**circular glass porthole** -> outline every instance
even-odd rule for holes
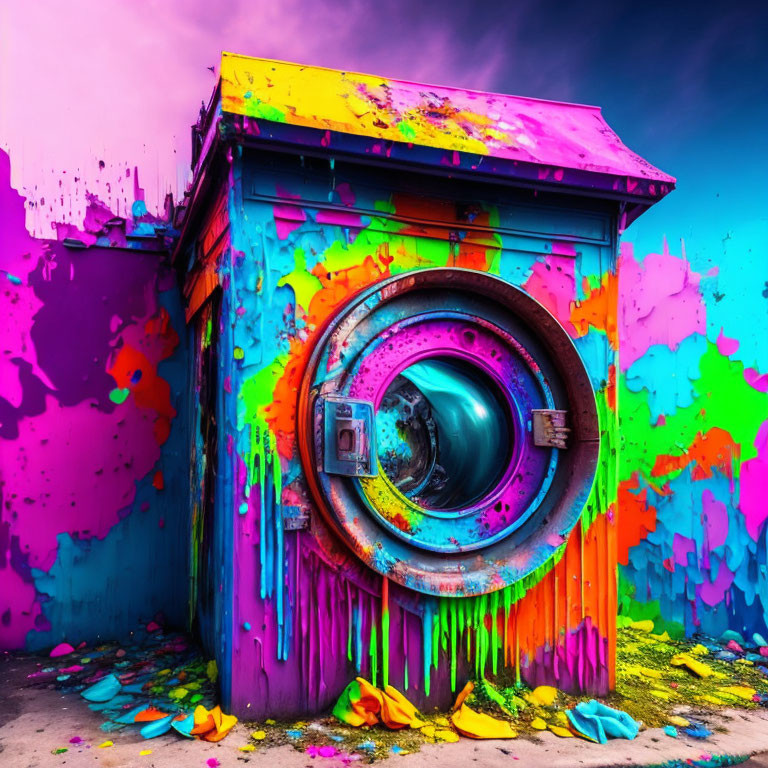
[[[477,367],[462,359],[444,356],[424,359],[411,364],[399,372],[387,388],[375,413],[377,456],[380,468],[397,490],[417,505],[432,510],[450,511],[467,507],[485,497],[497,486],[509,463],[514,437],[514,428],[510,408],[499,383]]]
[[[327,522],[369,566],[401,584],[429,594],[481,594],[517,581],[543,563],[563,540],[580,515],[593,481],[599,443],[595,400],[587,372],[566,332],[543,307],[518,288],[485,273],[447,268],[420,271],[385,280],[355,297],[325,329],[310,361],[299,399],[299,443],[310,489]]]

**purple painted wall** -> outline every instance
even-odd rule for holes
[[[119,227],[105,227],[112,214],[93,197],[81,231],[68,225],[59,233],[93,245],[82,249],[30,237],[25,229],[25,201],[10,186],[10,158],[0,151],[0,292],[5,320],[0,335],[0,648],[41,648],[66,640],[73,642],[121,636],[160,612],[172,623],[184,625],[187,612],[188,515],[185,452],[185,349],[178,291],[164,251],[141,200],[134,204],[135,219],[127,223],[128,240]]]

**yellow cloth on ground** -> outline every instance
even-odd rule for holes
[[[453,725],[461,734],[471,738],[482,739],[505,739],[518,737],[516,733],[512,728],[509,722],[500,720],[485,714],[474,711],[463,702],[459,708],[452,716]]]

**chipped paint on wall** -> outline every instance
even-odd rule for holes
[[[93,197],[82,228],[64,227],[57,242],[31,238],[24,227],[24,201],[10,186],[10,158],[0,152],[0,248],[2,291],[7,320],[2,329],[2,391],[0,395],[0,466],[2,485],[0,522],[0,646],[6,648],[40,648],[67,639],[79,641],[129,632],[139,618],[149,619],[160,610],[177,623],[185,622],[186,560],[184,445],[186,439],[176,417],[185,375],[184,354],[176,329],[184,326],[177,292],[153,233],[149,250],[135,238],[153,218],[137,207],[135,219],[125,223]],[[76,239],[74,249],[63,242]]]
[[[768,617],[768,581],[766,577],[766,505],[762,491],[768,478],[766,451],[768,397],[760,382],[768,366],[768,345],[764,331],[768,294],[764,288],[768,273],[760,254],[743,243],[733,244],[716,264],[695,255],[690,259],[682,243],[676,255],[664,241],[661,252],[637,258],[630,243],[625,243],[619,267],[623,317],[621,344],[622,371],[618,381],[622,438],[620,488],[627,501],[620,508],[622,526],[627,526],[627,546],[620,561],[620,610],[624,620],[653,618],[658,630],[689,634],[696,631],[717,635],[730,628],[746,635],[765,632]]]

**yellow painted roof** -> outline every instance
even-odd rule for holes
[[[609,127],[596,107],[413,83],[381,77],[244,56],[224,52],[220,69],[222,110],[227,113],[281,123],[436,148],[538,164],[669,182],[675,181],[627,148]]]

